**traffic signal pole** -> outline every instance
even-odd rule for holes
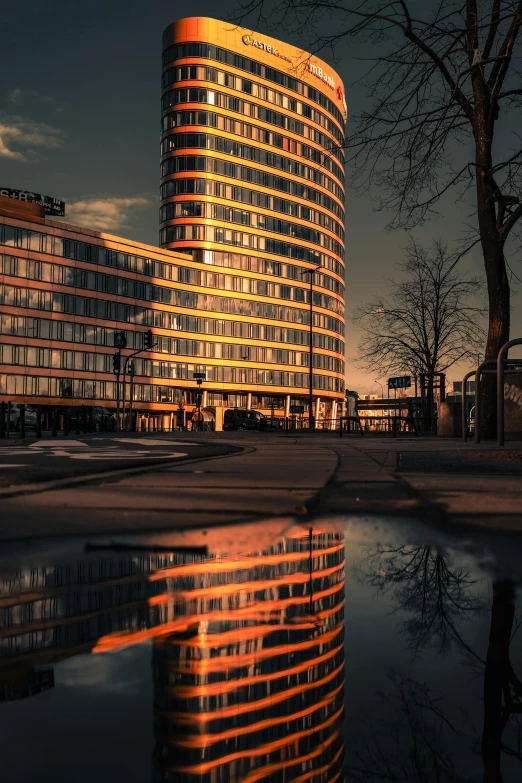
[[[145,333],[144,347],[130,354],[125,358],[123,368],[123,402],[122,406],[123,414],[123,430],[127,432],[126,420],[125,422],[126,412],[126,379],[127,369],[129,361],[142,352],[146,350],[150,350],[158,344],[152,342],[153,338],[153,334],[151,330]],[[133,381],[131,381],[131,389],[130,393],[131,397],[130,404],[130,414],[132,411],[132,395]]]
[[[120,381],[119,381],[121,362],[121,351],[118,351],[114,358],[116,362],[114,366],[114,370],[116,378],[116,431],[119,432],[120,430]]]

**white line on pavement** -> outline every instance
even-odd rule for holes
[[[46,448],[57,448],[57,440],[40,440],[36,442],[29,445],[29,448],[33,449]],[[61,447],[87,447],[86,443],[76,440],[67,440],[66,443]]]
[[[110,440],[123,443],[137,443],[144,446],[184,446],[199,445],[193,442],[179,441],[174,441],[167,439],[141,438],[111,438]]]

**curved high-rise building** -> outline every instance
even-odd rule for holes
[[[343,85],[331,66],[295,47],[221,21],[205,18],[188,18],[170,25],[163,34],[160,241],[162,248],[190,254],[200,266],[187,268],[187,281],[201,291],[197,307],[206,318],[194,318],[195,325],[208,322],[208,310],[218,314],[223,331],[205,333],[207,368],[207,391],[216,399],[226,392],[244,393],[246,404],[265,408],[269,396],[285,400],[286,414],[292,402],[307,404],[309,376],[310,280],[313,276],[314,394],[317,416],[335,416],[344,394],[344,175],[342,145],[346,113]]]
[[[153,650],[154,694],[154,783],[214,783],[237,781],[244,783],[341,783],[344,751],[344,540],[341,534],[315,531],[291,535],[266,551],[205,563],[203,568],[193,569],[183,585],[189,603],[177,602],[178,629],[155,640]]]

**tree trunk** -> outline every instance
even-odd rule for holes
[[[484,254],[488,290],[489,316],[488,333],[484,358],[496,360],[500,349],[509,339],[510,333],[510,288],[503,250],[503,247],[492,248],[488,255]],[[496,438],[496,374],[484,375],[481,387],[481,403],[482,415],[480,425],[481,438]]]
[[[496,359],[501,346],[510,339],[510,288],[504,254],[504,241],[497,224],[497,209],[501,209],[498,200],[500,196],[489,173],[492,168],[491,148],[487,139],[480,132],[476,147],[476,170],[478,221],[487,285],[489,312],[488,333],[485,354],[485,359]],[[480,426],[481,438],[494,438],[496,434],[496,392],[495,375],[484,376],[481,392],[481,422],[476,422],[474,426]]]
[[[481,749],[484,773],[483,779],[484,783],[502,783],[501,762],[502,735],[505,725],[503,694],[505,687],[509,688],[510,666],[509,653],[514,615],[514,586],[512,581],[498,582],[493,585],[493,597],[489,640],[484,677],[484,716]]]

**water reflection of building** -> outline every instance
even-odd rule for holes
[[[153,780],[169,783],[252,781],[309,781],[313,783],[332,783],[341,779],[343,755],[343,649],[344,543],[341,535],[315,532],[310,540],[307,532],[294,533],[266,550],[231,556],[178,553],[119,555],[92,553],[54,565],[22,566],[0,575],[0,701],[24,698],[54,687],[51,664],[79,653],[108,650],[147,639],[155,639],[153,650],[155,738]]]
[[[181,783],[229,783],[233,781],[306,781],[328,783],[342,779],[343,739],[342,727],[344,668],[343,638],[344,578],[344,543],[340,535],[316,533],[311,540],[312,560],[308,535],[287,539],[271,550],[186,573],[187,605],[178,607],[187,619],[185,628],[156,639],[153,660],[155,694],[154,711],[156,745],[154,756],[154,780]]]

